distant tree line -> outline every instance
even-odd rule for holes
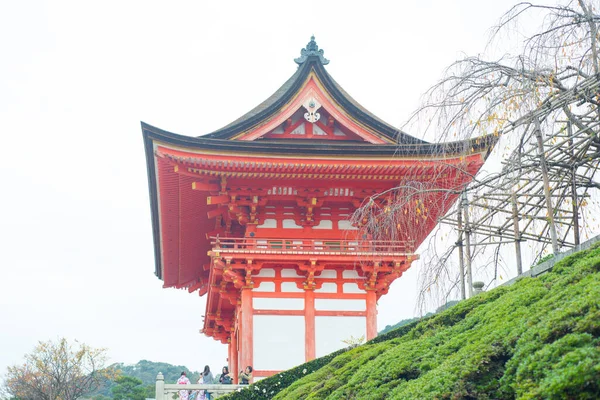
[[[106,366],[106,349],[91,347],[77,341],[69,342],[64,337],[55,341],[39,342],[32,352],[24,356],[25,363],[8,367],[3,384],[0,388],[0,398],[15,400],[69,400],[84,399],[103,400],[107,399],[126,400],[142,400],[155,397],[155,381],[158,373],[162,372],[166,382],[175,383],[183,370],[192,382],[196,382],[201,374],[189,370],[184,366],[177,366],[166,363],[142,360],[132,366],[119,363]]]

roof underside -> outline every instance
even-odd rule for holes
[[[324,141],[296,141],[292,142],[280,140],[242,141],[236,141],[219,138],[214,138],[209,135],[198,137],[192,137],[169,132],[142,122],[141,124],[147,150],[154,151],[147,147],[154,141],[185,148],[191,150],[206,150],[226,153],[279,155],[283,156],[302,155],[310,157],[315,156],[364,156],[397,158],[432,157],[458,155],[485,152],[496,142],[497,138],[491,135],[461,141],[441,143],[430,143],[423,141],[413,143],[393,144],[370,144],[366,143],[358,145],[354,142],[345,143],[341,141],[336,142]]]
[[[367,186],[373,190],[391,189],[411,176],[412,181],[432,181],[433,171],[438,173],[433,184],[440,188],[465,186],[480,168],[496,140],[493,136],[447,143],[430,143],[411,136],[379,119],[354,100],[325,70],[322,51],[310,48],[312,41],[297,61],[300,65],[294,74],[269,98],[241,117],[217,131],[198,137],[183,136],[142,123],[148,174],[156,266],[155,274],[164,281],[164,287],[187,288],[191,291],[204,288],[209,284],[210,262],[207,252],[211,248],[207,236],[215,229],[213,215],[218,206],[207,201],[207,193],[192,189],[194,182],[220,178],[244,180],[253,185],[284,181],[305,185],[322,185],[324,181]],[[442,199],[431,199],[431,204],[438,203],[437,214],[444,214],[456,198],[455,194]],[[319,101],[320,119],[310,120],[304,112],[314,106],[306,99]],[[312,126],[302,138],[295,130],[299,123],[313,125],[323,136],[312,136]],[[432,212],[431,219],[424,224],[422,237],[412,239],[418,244],[433,227],[438,215]],[[462,164],[462,172],[454,167]]]
[[[475,174],[481,165],[494,141],[489,137],[466,141],[442,144],[382,145],[365,144],[356,146],[337,142],[322,143],[261,141],[240,141],[182,136],[164,131],[142,123],[146,151],[155,247],[156,275],[164,281],[165,286],[193,287],[208,278],[197,271],[209,262],[206,253],[209,248],[206,232],[211,230],[209,221],[205,218],[208,212],[217,206],[206,206],[206,193],[192,191],[192,182],[202,179],[202,175],[208,172],[213,179],[223,176],[257,176],[249,179],[280,179],[274,177],[284,175],[297,179],[332,179],[343,182],[387,182],[392,186],[408,174],[418,173],[422,180],[430,174],[426,168],[435,168],[438,159],[447,167],[464,159],[469,165],[468,176]],[[189,241],[180,239],[187,236]]]

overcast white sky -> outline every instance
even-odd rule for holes
[[[354,98],[379,117],[399,127],[418,104],[421,94],[439,78],[444,67],[465,53],[476,54],[483,51],[488,30],[513,1],[449,0],[409,0],[405,1],[201,2],[101,1],[0,1],[0,180],[0,374],[34,348],[37,341],[66,337],[108,349],[112,362],[134,363],[142,359],[182,364],[196,371],[208,363],[214,371],[226,364],[226,346],[198,334],[206,301],[194,294],[163,287],[155,276],[146,170],[140,120],[179,134],[200,136],[227,124],[267,98],[296,70],[294,60],[313,34],[329,60],[328,71]],[[379,301],[379,329],[415,314],[417,262],[409,272],[393,284],[390,293]]]

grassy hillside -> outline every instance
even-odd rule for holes
[[[600,247],[571,255],[558,263],[552,272],[537,278],[526,278],[509,287],[501,287],[462,302],[443,312],[380,336],[367,344],[341,353],[326,364],[315,360],[317,368],[312,368],[302,374],[303,366],[257,383],[231,398],[244,399],[259,398],[292,399],[516,399],[600,399]]]

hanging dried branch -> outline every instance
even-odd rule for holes
[[[455,296],[463,281],[451,257],[456,247],[464,246],[467,233],[473,245],[471,260],[476,260],[475,270],[493,280],[509,270],[501,249],[523,242],[538,243],[529,251],[532,258],[539,258],[546,247],[553,243],[557,247],[573,247],[579,240],[580,231],[594,230],[588,225],[578,229],[579,222],[590,221],[586,208],[587,200],[596,196],[600,149],[600,62],[598,55],[597,5],[580,0],[563,5],[549,6],[520,3],[511,8],[493,29],[489,49],[496,49],[505,37],[521,28],[525,17],[537,17],[541,23],[539,30],[529,35],[514,52],[491,61],[484,56],[467,57],[450,65],[441,80],[427,91],[423,104],[411,117],[407,124],[440,142],[492,135],[500,138],[488,172],[482,172],[465,188],[466,165],[456,166],[456,174],[448,174],[448,168],[441,168],[424,184],[416,173],[394,189],[373,197],[355,213],[354,220],[368,236],[389,240],[414,240],[418,245],[439,221],[427,220],[427,208],[438,207],[443,225],[458,226],[457,213],[466,211],[456,206],[449,214],[443,208],[454,202],[461,191],[467,191],[469,224],[453,234],[458,240],[438,253],[440,231],[433,233],[424,249],[420,283],[420,307],[432,299],[439,301]],[[557,232],[555,241],[549,236],[553,230]],[[465,157],[469,150],[465,145]]]

